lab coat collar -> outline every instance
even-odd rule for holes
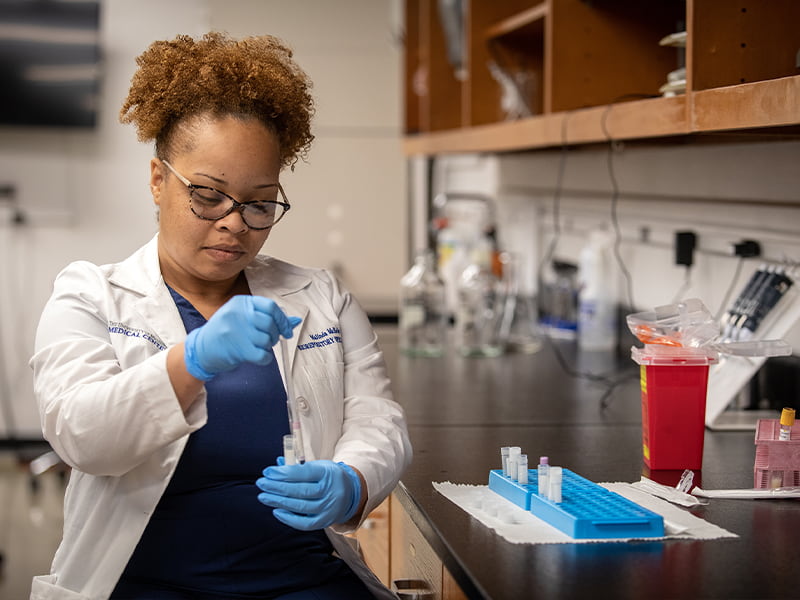
[[[109,276],[110,283],[130,291],[141,296],[134,307],[155,328],[155,332],[168,346],[181,342],[185,336],[185,331],[179,314],[172,301],[161,274],[158,253],[158,233],[150,241],[125,260],[112,266]],[[295,294],[311,285],[311,279],[304,270],[283,261],[260,254],[246,267],[245,272],[252,293],[275,299],[287,315],[298,316],[305,322],[309,310],[307,305],[295,298]],[[293,358],[303,323],[295,331],[295,335],[286,342],[291,360]]]
[[[280,260],[259,254],[244,270],[252,293],[271,297],[280,296],[286,298],[310,285],[311,279],[302,269]],[[156,288],[164,285],[158,257],[158,233],[149,242],[123,261],[111,266],[109,280],[112,284],[129,290],[141,295],[149,295]],[[293,304],[288,299],[287,304]]]

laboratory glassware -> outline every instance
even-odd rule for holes
[[[406,355],[435,357],[443,355],[446,345],[447,325],[444,284],[437,272],[434,255],[431,250],[423,250],[418,254],[412,267],[402,278],[400,284],[399,337],[399,347]]]
[[[503,326],[507,294],[507,281],[493,267],[490,260],[482,253],[476,253],[471,256],[471,262],[463,271],[458,281],[458,302],[455,323],[455,343],[458,350],[463,356],[474,357],[496,357],[505,353],[507,340]]]

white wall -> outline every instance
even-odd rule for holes
[[[344,265],[343,276],[368,308],[394,306],[397,282],[405,266],[404,167],[399,148],[399,49],[390,34],[398,6],[396,1],[349,0],[345,2],[274,0],[259,2],[242,0],[103,0],[101,14],[104,61],[100,121],[96,130],[79,132],[10,128],[0,128],[0,183],[13,183],[29,224],[21,227],[11,226],[9,209],[0,205],[0,344],[6,378],[0,370],[0,395],[12,398],[14,426],[0,409],[0,436],[41,437],[28,366],[36,324],[57,272],[72,260],[85,259],[101,264],[122,259],[156,232],[155,214],[147,184],[152,146],[138,143],[133,127],[119,125],[118,114],[135,68],[135,59],[153,40],[171,38],[180,33],[199,35],[213,27],[228,29],[233,35],[273,32],[297,48],[296,58],[315,80],[319,109],[315,132],[318,138],[308,164],[299,163],[295,173],[286,175],[286,188],[294,209],[276,231],[263,251],[302,263],[323,266]]]
[[[333,268],[369,311],[396,312],[397,285],[406,267],[407,236],[405,163],[400,142],[402,107],[401,69],[402,61],[400,0],[305,0],[290,2],[283,0],[210,0],[212,28],[228,32],[236,37],[266,33],[285,39],[293,49],[297,61],[313,80],[317,109],[313,129],[315,143],[307,162],[298,163],[294,173],[284,173],[282,181],[292,204],[292,211],[271,236],[264,251],[298,263]]]

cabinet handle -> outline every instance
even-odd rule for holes
[[[401,600],[428,600],[434,598],[434,593],[427,582],[423,580],[413,579],[402,579],[398,580],[393,580],[391,588],[393,592],[397,593]]]

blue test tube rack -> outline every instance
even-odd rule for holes
[[[564,467],[562,486],[562,502],[556,503],[538,494],[537,471],[533,469],[529,470],[529,483],[522,484],[503,474],[503,470],[491,470],[489,474],[489,488],[521,508],[531,513],[573,538],[580,539],[607,539],[664,537],[664,526],[662,516],[642,507],[624,497],[580,476]]]

